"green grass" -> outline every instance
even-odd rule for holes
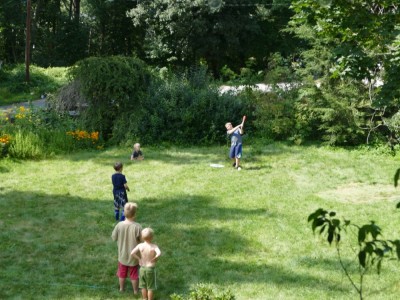
[[[14,103],[31,101],[40,99],[41,95],[54,93],[63,85],[67,83],[67,78],[66,76],[67,68],[63,67],[57,67],[43,68],[33,65],[30,66],[30,81],[28,84],[25,80],[25,66],[22,64],[0,70],[0,105],[9,105]]]
[[[144,148],[145,160],[140,162],[129,162],[130,148],[116,148],[101,152],[87,152],[41,161],[22,161],[0,160],[0,299],[129,299],[133,297],[129,292],[118,294],[118,281],[115,276],[117,260],[116,244],[110,238],[114,224],[110,176],[113,172],[112,166],[115,161],[122,161],[131,191],[127,197],[139,205],[137,222],[155,229],[155,241],[164,253],[158,263],[159,281],[158,299],[167,299],[171,293],[183,294],[198,283],[209,283],[218,290],[229,290],[239,299],[358,299],[357,295],[342,272],[333,246],[329,247],[321,237],[314,236],[307,220],[308,215],[319,207],[337,211],[339,215],[361,225],[373,220],[382,227],[385,238],[399,238],[399,218],[395,206],[400,200],[399,192],[392,185],[394,173],[400,165],[398,157],[373,153],[363,150],[348,150],[313,147],[290,147],[279,144],[252,146],[246,144],[242,171],[235,171],[227,160],[227,147],[188,148]],[[398,261],[385,261],[380,277],[372,272],[366,279],[365,286],[367,299],[397,299],[400,292]],[[223,163],[225,168],[210,168],[209,163]]]

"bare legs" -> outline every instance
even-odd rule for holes
[[[131,280],[132,285],[134,293],[134,294],[138,294],[139,292],[138,284],[138,280]],[[120,292],[124,291],[125,279],[126,278],[119,278],[119,280]]]
[[[234,158],[232,159],[234,163],[233,167],[234,166],[236,168],[238,168],[240,165],[240,158]]]
[[[131,280],[132,285],[134,293],[134,294],[138,294],[139,292],[139,287],[138,289],[139,284],[138,280]]]
[[[235,158],[236,167],[237,169],[240,165],[240,158]]]
[[[152,290],[148,290],[144,288],[142,290],[142,296],[143,300],[153,300],[154,298],[154,292]]]

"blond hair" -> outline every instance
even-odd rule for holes
[[[153,229],[149,227],[148,228],[144,228],[142,231],[141,235],[143,240],[146,241],[151,241],[153,239],[154,233]]]
[[[124,214],[126,218],[132,218],[136,215],[137,205],[136,203],[129,202],[125,204],[124,209]]]

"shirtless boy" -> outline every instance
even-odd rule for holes
[[[144,242],[139,244],[132,250],[131,254],[134,258],[139,260],[140,267],[139,274],[139,286],[142,290],[142,294],[143,300],[154,300],[154,292],[157,288],[156,279],[156,270],[155,266],[158,259],[161,254],[159,247],[155,244],[152,243],[154,233],[151,228],[144,228],[141,235]]]

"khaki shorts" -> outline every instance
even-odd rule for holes
[[[152,290],[156,290],[157,288],[156,277],[156,271],[155,267],[140,267],[139,274],[139,288],[143,289]]]

